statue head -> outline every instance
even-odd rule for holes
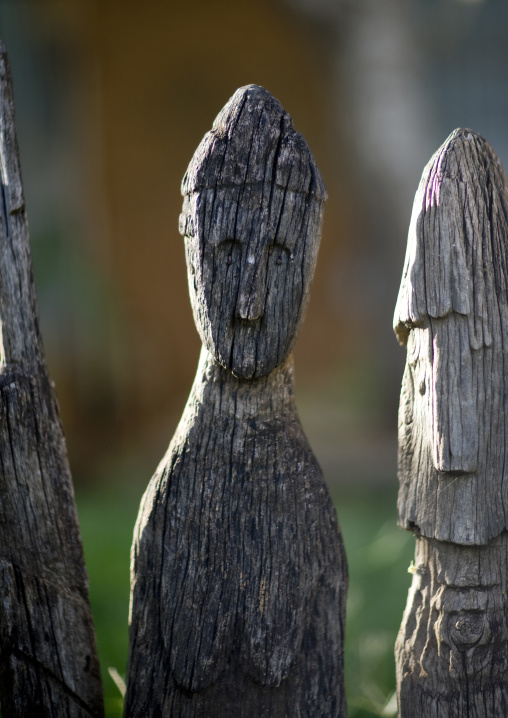
[[[402,525],[438,539],[462,544],[483,543],[508,527],[508,495],[505,487],[508,476],[508,434],[507,401],[508,357],[506,347],[508,331],[508,189],[506,177],[496,154],[484,139],[470,130],[455,130],[426,166],[414,202],[404,271],[394,318],[395,332],[407,351],[399,418],[399,514]]]
[[[225,106],[195,152],[182,183],[183,209],[180,218],[180,232],[184,235],[191,301],[195,320],[202,342],[218,363],[238,377],[247,379],[265,376],[286,359],[293,347],[302,324],[310,293],[320,239],[325,188],[305,139],[293,129],[292,120],[275,98],[263,88],[251,85],[239,89]]]

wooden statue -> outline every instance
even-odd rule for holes
[[[403,380],[399,420],[399,523],[416,534],[416,553],[413,581],[396,647],[399,706],[401,718],[497,718],[508,715],[508,629],[507,625],[508,557],[508,356],[508,184],[501,163],[487,141],[470,130],[455,130],[435,154],[424,171],[413,208],[405,266],[395,314],[395,330],[401,343],[407,346],[407,361]]]
[[[28,230],[15,131],[12,83],[6,51],[0,41],[0,705],[3,718],[49,717],[98,718],[103,715],[102,690],[81,540],[65,444],[56,397],[44,357],[32,271]]]
[[[131,718],[150,715],[179,717],[346,716],[343,676],[343,648],[347,567],[336,515],[318,465],[305,438],[294,403],[292,350],[307,306],[319,243],[325,192],[323,182],[303,136],[293,130],[291,118],[265,89],[252,85],[239,89],[219,114],[194,155],[182,184],[184,200],[179,229],[184,234],[190,291],[195,320],[203,345],[196,378],[178,429],[142,500],[133,543],[130,651],[125,715]]]

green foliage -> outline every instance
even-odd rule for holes
[[[347,610],[345,660],[346,686],[350,718],[370,718],[374,716],[396,716],[394,645],[396,636],[401,620],[411,579],[407,571],[414,554],[414,540],[410,534],[399,529],[396,523],[396,490],[375,490],[368,487],[361,493],[352,493],[336,496],[336,504],[344,537],[350,572],[350,583]]]
[[[411,536],[396,527],[396,490],[366,488],[362,491],[338,493],[334,496],[345,541],[350,573],[346,644],[346,683],[350,718],[367,718],[396,715],[393,646],[405,603],[410,580],[407,570],[414,553],[414,542]],[[108,670],[111,666],[125,677],[128,636],[127,624],[129,596],[129,554],[133,528],[140,498],[140,490],[117,486],[116,490],[93,490],[78,496],[78,505],[90,583],[90,591],[95,620],[104,687],[107,718],[120,718],[122,713],[122,697]]]
[[[108,669],[113,667],[125,679],[128,642],[128,615],[130,582],[129,577],[130,545],[140,497],[138,493],[117,487],[116,492],[99,490],[80,494],[77,498],[80,521],[90,585],[90,595],[94,616],[104,691],[106,716],[110,718],[120,718],[122,714],[123,698]]]

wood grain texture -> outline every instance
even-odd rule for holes
[[[0,310],[1,332],[0,401],[0,700],[3,718],[27,716],[103,716],[102,692],[92,619],[88,598],[88,586],[71,478],[55,392],[45,364],[32,271],[28,233],[15,130],[12,84],[6,51],[0,42]]]
[[[319,242],[324,188],[311,154],[279,103],[264,89],[248,85],[233,96],[196,152],[183,183],[185,197],[180,227],[185,236],[190,291],[196,323],[204,344],[194,386],[176,433],[142,500],[133,543],[130,647],[125,716],[218,717],[226,716],[344,716],[343,651],[347,566],[335,512],[316,461],[304,436],[294,401],[291,350],[307,304]]]
[[[464,546],[422,537],[416,538],[415,572],[396,646],[399,715],[403,718],[496,718],[508,715],[508,666],[507,577],[508,533],[504,533],[482,546]]]
[[[424,171],[415,200],[402,281],[394,319],[395,330],[401,342],[407,346],[407,359],[402,386],[399,420],[399,523],[417,535],[416,570],[396,650],[400,713],[401,717],[464,716],[493,717],[507,714],[506,633],[506,584],[508,509],[507,477],[508,381],[505,342],[508,330],[508,183],[499,159],[484,138],[469,130],[455,130],[435,154]]]

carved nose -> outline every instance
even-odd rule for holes
[[[466,390],[460,388],[453,382],[440,382],[438,377],[438,386],[434,389],[433,406],[433,419],[432,434],[433,462],[436,469],[441,472],[457,474],[475,473],[478,467],[478,438],[479,426],[476,403],[468,386]],[[449,391],[444,391],[443,383]]]
[[[261,318],[264,312],[264,301],[261,300],[260,293],[261,292],[255,291],[248,294],[250,295],[241,294],[238,301],[237,310],[237,315],[244,320],[255,321]]]
[[[454,314],[434,320],[428,338],[431,365],[426,371],[425,386],[428,382],[428,395],[424,387],[419,389],[424,401],[428,401],[429,419],[424,430],[429,433],[424,438],[431,444],[433,465],[439,472],[455,474],[470,474],[476,472],[478,467],[479,439],[480,428],[477,375],[470,343],[468,321],[467,317]]]
[[[473,457],[461,455],[462,456],[453,456],[441,457],[434,462],[436,469],[441,472],[459,476],[471,473],[475,473],[478,467],[476,457]]]
[[[248,321],[255,321],[260,319],[264,315],[266,292],[266,272],[261,262],[256,263],[256,259],[252,254],[247,257],[247,266],[241,278],[239,292],[236,309],[237,316]]]

